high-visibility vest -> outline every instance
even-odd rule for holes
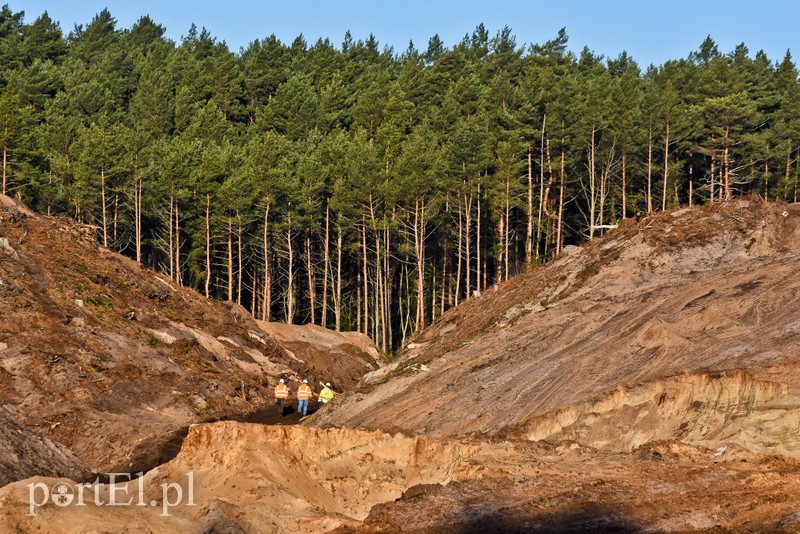
[[[289,392],[289,387],[285,384],[278,384],[275,389],[275,397],[279,399],[284,399],[288,398]]]
[[[324,403],[326,403],[333,399],[335,394],[334,393],[330,388],[326,387],[322,389],[322,390],[319,394],[319,399]]]
[[[297,398],[301,400],[304,399],[310,399],[312,392],[311,387],[306,384],[301,384],[297,392]]]

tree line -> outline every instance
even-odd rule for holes
[[[0,125],[3,194],[18,195],[40,213],[68,216],[93,227],[100,242],[212,297],[238,302],[258,318],[365,332],[388,352],[449,308],[532,265],[547,262],[564,247],[594,237],[623,218],[681,206],[722,201],[744,194],[758,194],[766,200],[797,200],[800,145],[800,85],[790,53],[775,63],[761,51],[752,56],[744,43],[723,54],[710,37],[686,58],[643,69],[625,52],[609,60],[585,48],[579,55],[568,51],[565,30],[546,43],[520,46],[507,26],[492,36],[482,24],[449,49],[434,35],[424,50],[381,48],[374,36],[355,41],[348,32],[338,48],[327,39],[309,45],[301,35],[286,45],[272,35],[237,51],[193,25],[179,43],[164,38],[164,28],[146,16],[126,30],[105,10],[67,34],[44,12],[31,23],[5,6],[0,11]]]

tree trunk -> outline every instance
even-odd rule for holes
[[[544,203],[543,195],[544,189],[544,158],[545,142],[544,144],[545,137],[546,113],[543,118],[541,137],[540,160],[540,186],[539,207],[537,223],[536,242],[536,256],[538,261],[540,258],[540,252],[541,232]]]
[[[468,300],[471,296],[471,261],[472,257],[471,252],[471,229],[472,217],[471,213],[472,197],[472,192],[470,188],[470,192],[468,198],[465,194],[465,300]]]
[[[445,243],[443,250],[443,261],[442,274],[440,302],[440,315],[444,314],[446,305],[447,285],[447,268],[448,264],[447,262],[448,254],[447,256],[448,250],[447,243]]]
[[[668,182],[669,146],[669,141],[670,125],[667,121],[665,129],[665,144],[664,167],[664,178],[662,198],[662,211],[666,211],[667,187]]]
[[[593,124],[591,135],[590,160],[590,236],[589,234],[590,240],[594,238],[595,222],[595,212],[596,196],[595,191],[596,187],[595,164],[595,136],[596,130]]]
[[[236,215],[237,221],[237,291],[236,300],[237,304],[242,305],[243,274],[243,265],[242,242],[242,222],[240,213],[237,211]]]
[[[311,236],[311,232],[309,229],[306,234],[305,246],[306,250],[307,268],[307,278],[310,306],[310,324],[316,324],[316,283],[313,262]]]
[[[508,280],[510,276],[509,266],[510,246],[510,229],[510,181],[507,176],[506,181],[505,201],[504,226],[505,233],[504,236],[504,247],[505,269],[505,280]]]
[[[414,231],[414,241],[417,271],[417,300],[415,324],[415,331],[420,331],[424,325],[424,316],[425,312],[424,303],[424,252],[425,230],[424,207],[424,200],[417,199],[415,203],[414,223],[413,227]]]
[[[2,194],[6,196],[7,190],[7,144],[4,140],[3,147],[3,157],[2,180]],[[5,133],[5,137],[9,136],[8,135],[8,130],[6,126]]]
[[[229,215],[228,220],[228,243],[227,257],[228,277],[227,300],[232,302],[234,299],[233,290],[233,280],[234,276],[233,271],[233,242],[232,219]]]
[[[375,232],[375,281],[373,291],[373,327],[372,338],[379,348],[381,345],[381,337],[379,334],[382,328],[381,319],[383,315],[382,302],[383,304],[383,294],[382,275],[383,271],[380,259],[381,245],[380,234],[376,227]]]
[[[388,353],[393,341],[393,334],[390,316],[392,303],[391,297],[392,281],[390,266],[391,253],[390,252],[390,238],[389,223],[384,224],[384,255],[383,259],[384,263],[384,281],[383,285],[384,291],[384,303],[382,319],[383,329],[382,328],[383,337],[384,351]],[[393,209],[392,217],[394,221],[395,213]]]
[[[503,276],[504,249],[503,246],[505,234],[505,211],[501,209],[499,217],[497,231],[497,242],[501,245],[497,265],[496,281],[503,281]]]
[[[690,160],[689,169],[689,207],[691,208],[693,205],[693,165]]]
[[[726,127],[725,136],[723,157],[724,173],[724,191],[725,195],[724,197],[726,201],[731,200],[730,175],[729,146],[728,141],[729,131]]]
[[[607,173],[607,168],[602,168],[600,172],[600,179],[599,186],[600,186],[598,198],[599,199],[598,218],[596,219],[596,223],[601,226],[604,224],[604,207],[606,191]],[[602,235],[604,231],[602,228],[599,233]]]
[[[175,205],[175,280],[178,286],[182,286],[182,282],[180,262],[180,241],[179,206],[176,198]]]
[[[250,308],[251,314],[255,319],[257,316],[257,285],[258,275],[257,268],[255,265],[253,268],[252,280],[251,297],[251,306]]]
[[[367,234],[366,223],[362,215],[362,260],[363,297],[363,332],[365,335],[369,335],[369,303],[368,280],[368,254],[366,234]]]
[[[555,178],[552,164],[549,138],[545,140],[546,154],[546,165],[548,172],[548,181],[543,196],[543,207],[544,213],[547,218],[547,224],[545,234],[545,248],[543,258],[547,258],[549,253],[549,245],[554,243],[553,233],[553,227],[558,220],[558,215],[551,212],[550,201],[550,194]]]
[[[102,213],[103,241],[103,246],[107,248],[108,246],[107,214],[106,202],[105,179],[104,167],[101,166],[101,191]]]
[[[477,197],[476,231],[476,288],[478,291],[482,291],[481,280],[481,267],[482,269],[481,260],[481,184],[479,180],[478,186]]]
[[[557,247],[556,254],[558,255],[562,249],[563,243],[562,231],[563,225],[564,200],[565,180],[565,154],[564,139],[562,136],[561,145],[561,154],[560,177],[559,208],[557,230]]]
[[[798,174],[800,174],[800,147],[798,147],[795,158],[794,171],[794,200],[791,202],[797,202],[797,190]]]
[[[174,199],[171,193],[169,201],[169,231],[169,271],[170,279],[174,279],[174,264],[175,266],[174,257],[174,246],[173,239],[174,241],[173,228],[173,203]]]
[[[330,231],[329,233],[330,215],[329,208],[326,204],[325,221],[324,261],[323,274],[323,291],[321,317],[321,325],[323,328],[327,328],[328,299],[328,283],[329,263]]]
[[[791,143],[787,152],[786,164],[785,175],[784,200],[787,200],[790,181],[791,158],[792,148]]]
[[[342,280],[342,226],[337,224],[337,270],[336,291],[336,295],[334,307],[336,327],[336,331],[341,331]]]
[[[143,186],[141,177],[138,177],[136,181],[134,193],[135,215],[135,238],[136,258],[137,262],[141,263],[142,233],[142,192]]]
[[[361,277],[362,279],[360,268],[357,272],[356,295],[357,300],[356,305],[356,330],[362,333],[364,333],[362,330],[362,302]]]
[[[112,243],[116,245],[118,242],[118,236],[117,232],[118,226],[119,201],[119,193],[115,191],[114,196],[115,200],[114,205],[114,213],[113,220]]]
[[[454,304],[457,306],[459,302],[461,279],[463,252],[463,214],[460,206],[461,202],[459,197],[459,206],[458,213],[459,217],[458,226],[458,238],[457,269],[455,285],[455,291]]]
[[[622,185],[621,183],[622,203],[622,219],[626,219],[627,205],[627,198],[626,191],[627,187],[626,182],[626,153],[624,147],[622,152],[621,171],[621,177]]]
[[[716,160],[716,152],[712,150],[711,157],[711,169],[710,173],[711,177],[710,192],[710,200],[712,203],[716,200],[715,197],[715,188],[716,172],[715,168]]]
[[[437,308],[436,303],[437,293],[436,295],[437,288],[436,284],[437,282],[436,278],[437,274],[436,269],[436,263],[435,258],[432,265],[432,274],[430,283],[431,289],[431,303],[430,307],[431,313],[431,323],[433,323],[437,316]]]
[[[271,291],[271,264],[270,260],[269,227],[270,200],[265,201],[264,220],[263,246],[264,254],[264,271],[263,294],[262,321],[271,321],[271,302],[272,298]]]
[[[287,233],[288,263],[287,303],[287,308],[286,312],[287,318],[286,322],[289,324],[293,324],[294,314],[294,273],[292,237],[291,213],[287,213]]]
[[[527,200],[528,206],[526,240],[526,259],[532,257],[533,253],[533,190],[532,167],[532,150],[530,146],[527,153],[527,179],[528,183]]]
[[[210,298],[211,263],[211,243],[210,220],[210,194],[207,194],[205,225],[206,227],[206,261],[205,294],[205,298]]]
[[[647,177],[647,213],[650,214],[653,212],[652,192],[652,155],[653,149],[652,126],[649,128],[648,145],[648,154]]]

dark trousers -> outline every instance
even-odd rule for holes
[[[280,417],[281,416],[283,416],[284,412],[285,399],[281,398],[276,399]]]

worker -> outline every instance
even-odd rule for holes
[[[334,398],[335,394],[331,387],[331,383],[325,383],[325,387],[321,391],[318,396],[319,400],[322,404],[326,404]]]
[[[298,410],[304,417],[307,413],[308,405],[308,401],[312,395],[312,391],[305,378],[302,383],[299,387],[297,392],[298,404]]]
[[[284,383],[284,379],[280,379],[278,384],[275,388],[275,395],[279,411],[279,415],[282,416],[284,415],[284,405],[287,398],[289,394],[289,390],[288,386]]]

